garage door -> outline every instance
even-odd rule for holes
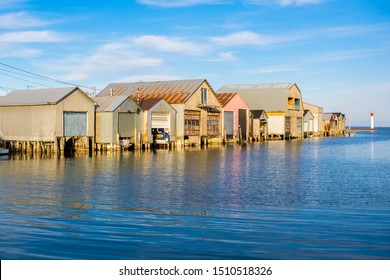
[[[63,117],[64,125],[64,136],[86,136],[87,134],[87,112],[65,112],[63,113],[64,119]]]
[[[119,118],[118,122],[119,132],[120,137],[133,137],[134,135],[134,114],[126,113],[119,113]]]
[[[224,114],[224,127],[226,130],[226,135],[228,136],[232,136],[234,133],[234,128],[233,130],[234,124],[234,112],[225,111]]]
[[[152,128],[160,128],[169,129],[170,127],[169,113],[158,113],[152,112]]]

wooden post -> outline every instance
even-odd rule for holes
[[[242,132],[240,124],[239,127],[239,137],[238,138],[239,144],[242,144]]]

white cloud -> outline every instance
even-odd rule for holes
[[[383,49],[362,49],[358,50],[352,50],[333,52],[320,53],[314,56],[310,57],[307,58],[308,61],[315,63],[321,62],[338,61],[355,59],[373,56],[375,55],[384,53],[388,51],[389,50]]]
[[[277,65],[277,66],[266,67],[258,68],[251,70],[252,73],[267,74],[272,73],[291,72],[296,72],[304,70],[301,68],[294,67],[281,65]]]
[[[231,3],[231,1],[225,0],[137,0],[138,3],[145,5],[161,7],[167,8],[170,7],[185,7],[199,5],[207,5],[226,4]]]
[[[284,7],[289,6],[295,5],[296,6],[300,6],[310,4],[319,4],[324,2],[326,0],[246,0],[245,2],[249,4],[259,5],[270,4],[274,4],[279,5]]]
[[[48,25],[50,23],[37,18],[32,16],[25,12],[20,12],[16,13],[12,13],[1,15],[0,16],[0,29],[23,29],[42,26]]]
[[[138,37],[133,40],[134,45],[153,51],[175,53],[185,55],[199,55],[205,52],[206,46],[198,44],[193,42],[187,41],[181,38],[172,38],[164,36],[146,35]]]
[[[184,78],[176,75],[155,74],[147,74],[145,75],[132,75],[124,77],[113,82],[121,83],[119,82],[136,82],[143,81],[141,82],[157,81],[176,80],[182,79]]]
[[[152,68],[160,66],[162,63],[162,59],[147,56],[142,53],[134,51],[131,45],[120,42],[113,42],[101,46],[93,53],[89,55],[69,55],[60,60],[52,61],[48,61],[41,63],[41,67],[49,70],[61,73],[67,73],[62,75],[70,80],[81,80],[86,79],[94,75],[107,76],[116,73]]]
[[[5,57],[9,58],[13,57],[20,58],[28,58],[35,57],[39,56],[42,52],[42,51],[37,49],[31,48],[22,47],[14,46],[13,45],[0,43],[0,57]]]
[[[22,31],[20,32],[10,32],[0,35],[0,42],[15,43],[38,43],[43,42],[47,43],[52,42],[62,42],[67,41],[70,39],[65,36],[55,32],[51,31]]]
[[[218,54],[216,58],[211,59],[208,61],[215,62],[227,62],[236,60],[236,57],[235,57],[233,52],[222,52]]]
[[[26,2],[26,0],[1,0],[0,5],[0,9],[3,8],[13,7],[16,6],[21,3]]]
[[[267,45],[281,42],[290,41],[294,38],[286,36],[282,37],[283,36],[267,36],[259,34],[254,32],[248,31],[242,31],[240,32],[236,32],[225,36],[215,37],[210,40],[214,43],[230,46],[246,46],[244,45],[255,46]]]

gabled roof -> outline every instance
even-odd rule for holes
[[[217,90],[218,93],[223,92],[235,92],[239,93],[241,97],[248,105],[250,110],[258,110],[263,109],[266,111],[284,111],[286,110],[288,94],[290,88],[297,84],[293,83],[274,83],[272,84],[246,84],[230,85],[226,85]]]
[[[307,102],[303,102],[303,104],[304,108],[307,104],[307,106],[315,107],[321,109],[323,109],[323,107],[318,106]]]
[[[268,115],[266,114],[265,110],[251,110],[252,116],[253,118],[258,119],[268,119]]]
[[[5,96],[0,99],[0,106],[17,106],[40,105],[57,104],[78,89],[78,87],[66,87],[62,88],[49,88],[41,89],[19,90],[15,90],[9,93]]]
[[[314,117],[310,110],[306,109],[305,111],[304,109],[304,115],[303,115],[305,120],[310,120],[314,119]]]
[[[128,98],[127,96],[97,96],[92,99],[97,103],[98,106],[96,110],[98,112],[114,112],[121,104],[125,102]]]
[[[326,121],[331,119],[333,114],[331,113],[324,113],[323,115],[323,119],[326,120]]]
[[[233,92],[235,93],[217,93],[215,94],[220,103],[221,103],[222,107],[225,107],[237,94],[237,92]]]
[[[135,96],[139,91],[140,98],[162,98],[166,100],[169,104],[178,103],[185,103],[200,86],[205,82],[211,87],[205,79],[192,79],[188,80],[161,81],[149,82],[121,83],[111,83],[98,94],[98,96],[105,96],[109,95],[116,96]]]
[[[140,98],[139,102],[139,106],[144,110],[150,110],[152,108],[162,100],[165,100],[162,98]],[[136,100],[136,98],[133,98],[133,100]]]

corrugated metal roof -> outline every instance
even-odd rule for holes
[[[128,96],[97,96],[93,98],[94,100],[98,105],[96,111],[105,112],[113,112],[124,102],[128,99]]]
[[[222,107],[225,107],[234,97],[237,93],[238,92],[225,93],[227,92],[220,92],[215,94],[220,103],[221,103]]]
[[[323,119],[326,120],[330,120],[332,116],[332,113],[324,113],[323,115]]]
[[[39,105],[56,104],[72,93],[78,89],[77,87],[66,87],[62,88],[54,88],[40,89],[20,90],[16,90],[9,93],[7,95],[0,99],[0,106],[17,106],[21,105],[25,106],[30,105]]]
[[[169,104],[178,103],[185,103],[192,94],[200,87],[203,82],[208,81],[204,79],[192,79],[190,80],[160,81],[150,82],[121,83],[111,83],[98,94],[98,96],[105,96],[110,95],[117,96],[121,95],[128,96],[135,96],[139,89],[140,98],[162,98],[166,100]]]
[[[230,92],[235,92],[239,93],[241,97],[248,105],[250,110],[280,111],[285,111],[287,104],[288,92],[291,87],[295,85],[294,83],[275,83],[273,84],[252,84],[230,85],[226,85],[217,90],[217,93]]]
[[[140,98],[139,102],[139,106],[144,110],[149,110],[155,106],[158,103],[162,100],[164,99],[160,98]],[[136,101],[135,97],[133,97],[133,100]]]
[[[225,85],[218,90],[216,91],[219,92],[239,92],[243,90],[287,90],[291,88],[294,84],[295,83],[269,83],[267,84],[243,84],[229,85]]]

